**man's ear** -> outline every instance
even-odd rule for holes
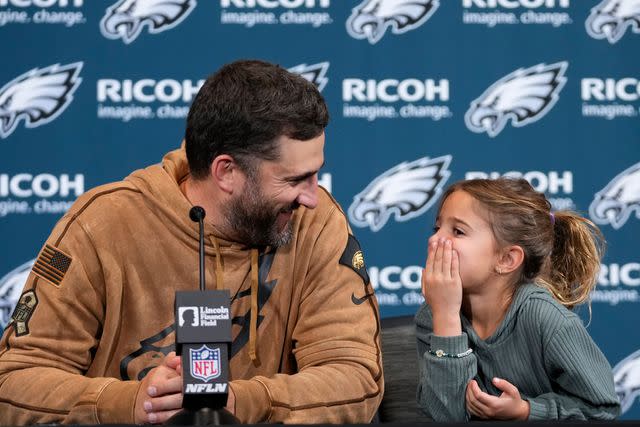
[[[512,245],[506,247],[501,250],[501,255],[496,266],[496,271],[500,274],[507,274],[512,272],[516,270],[523,264],[524,260],[524,251],[521,246],[516,245]]]
[[[238,175],[239,169],[237,164],[231,156],[224,154],[214,157],[210,169],[210,174],[213,180],[220,189],[227,193],[231,194],[237,186]]]

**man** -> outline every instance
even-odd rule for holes
[[[241,422],[342,423],[370,422],[383,394],[377,305],[357,243],[339,206],[317,183],[317,175],[324,162],[323,147],[328,115],[325,103],[313,84],[279,67],[261,61],[240,61],[225,66],[207,80],[192,104],[187,123],[185,148],[167,154],[161,163],[133,173],[124,181],[99,187],[83,195],[56,226],[37,259],[0,346],[0,413],[7,424],[52,423],[161,423],[177,412],[182,402],[179,358],[172,352],[175,340],[173,303],[176,290],[196,290],[198,281],[198,225],[190,220],[188,212],[194,204],[205,208],[206,272],[208,286],[229,289],[232,296],[233,340],[230,352],[230,393],[227,407]]]

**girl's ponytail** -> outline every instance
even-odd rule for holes
[[[601,232],[593,222],[575,213],[568,211],[559,211],[552,214],[552,219],[554,234],[553,248],[547,264],[543,270],[538,282],[549,290],[558,301],[569,308],[587,301],[597,282],[597,276],[605,246],[604,238]]]

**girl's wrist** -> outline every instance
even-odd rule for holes
[[[462,334],[461,323],[459,313],[437,313],[433,312],[433,333],[438,336],[458,336]]]
[[[530,405],[528,401],[523,399],[521,399],[521,408],[518,420],[525,421],[527,421],[530,414]]]

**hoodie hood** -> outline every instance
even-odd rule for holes
[[[199,238],[199,232],[198,223],[191,220],[189,216],[189,211],[193,206],[182,192],[179,186],[189,177],[189,168],[183,144],[180,148],[167,153],[160,164],[156,164],[133,172],[125,180],[136,186],[145,196],[148,203],[152,205],[152,210],[169,223],[173,225],[177,232],[197,242]],[[205,236],[214,236],[222,246],[229,246],[233,245],[244,246],[229,239],[218,229],[205,220]],[[212,242],[204,242],[209,249],[214,250]]]
[[[197,242],[199,235],[198,224],[192,221],[189,216],[189,211],[192,206],[180,189],[180,184],[189,176],[189,172],[185,150],[181,148],[170,152],[165,155],[161,164],[152,165],[146,168],[134,171],[124,180],[133,184],[144,194],[146,202],[152,206],[151,210],[173,227],[182,235]],[[207,225],[205,222],[205,235],[211,234],[214,230],[206,230]]]
[[[180,186],[189,176],[189,168],[183,143],[180,148],[166,154],[161,163],[134,172],[125,179],[137,187],[144,195],[147,202],[152,205],[151,211],[155,212],[177,238],[187,244],[197,254],[199,250],[199,224],[191,220],[189,214],[192,205],[182,192]],[[205,247],[205,261],[215,258],[216,289],[229,289],[233,296],[237,291],[241,283],[230,283],[225,286],[223,252],[225,257],[236,258],[248,258],[250,267],[251,287],[251,309],[249,353],[251,359],[255,364],[259,364],[256,347],[256,343],[258,308],[258,249],[247,250],[246,246],[226,239],[209,221],[204,221]]]

